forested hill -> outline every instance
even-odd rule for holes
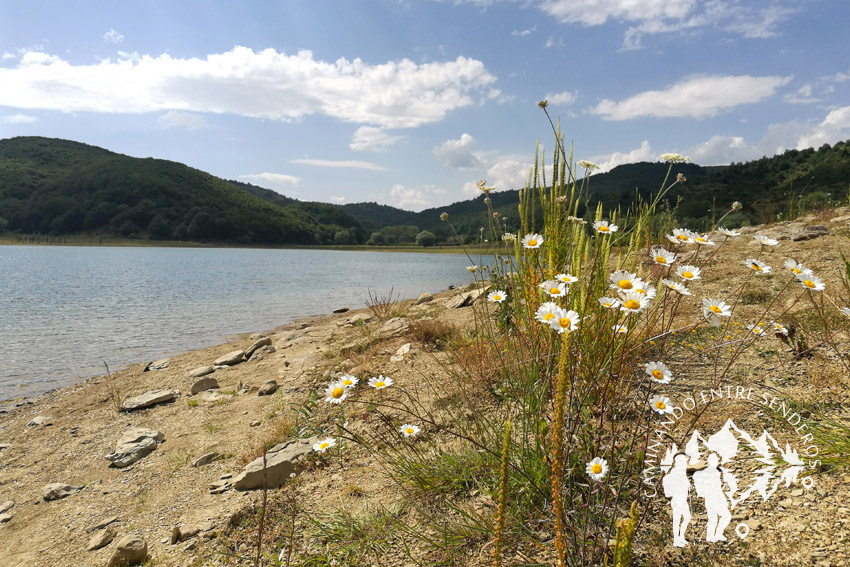
[[[364,233],[357,220],[333,205],[299,202],[260,188],[226,181],[179,163],[149,158],[134,158],[77,142],[39,137],[18,137],[0,141],[0,228],[21,233],[64,235],[84,233],[140,238],[225,242],[244,244],[320,244],[342,239],[352,243],[363,239]],[[275,204],[268,195],[256,196],[264,191],[282,198]]]

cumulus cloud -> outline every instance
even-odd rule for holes
[[[556,38],[553,36],[549,36],[544,44],[544,49],[556,48],[560,48],[565,46],[565,42],[564,42],[563,38]]]
[[[798,89],[795,93],[790,93],[783,96],[783,101],[791,103],[800,104],[820,102],[820,99],[812,96],[812,85],[806,84]]]
[[[338,160],[308,159],[304,159],[298,159],[290,160],[290,163],[315,166],[319,167],[336,168],[349,168],[364,169],[374,171],[386,171],[388,169],[372,162],[349,160]]]
[[[609,154],[594,156],[589,160],[600,166],[600,172],[606,172],[620,165],[645,161],[657,161],[657,156],[653,151],[649,141],[645,140],[641,143],[640,147],[627,152],[616,152]]]
[[[136,113],[173,110],[177,111],[223,113],[280,120],[295,120],[314,114],[322,114],[344,121],[388,128],[407,128],[440,121],[451,111],[475,103],[474,95],[487,89],[497,79],[477,60],[461,56],[452,61],[417,64],[406,59],[371,66],[359,59],[349,60],[341,58],[333,62],[317,60],[309,50],[290,55],[271,49],[258,51],[238,46],[227,52],[207,55],[206,59],[173,57],[167,54],[111,58],[92,65],[74,65],[46,52],[29,51],[23,54],[16,67],[0,69],[0,105],[16,108],[113,113]]]
[[[240,175],[240,178],[253,180],[259,182],[264,181],[276,186],[292,186],[299,185],[302,181],[300,177],[285,174],[264,172],[264,173]]]
[[[390,190],[390,195],[394,205],[399,208],[413,210],[422,210],[428,207],[429,203],[423,191],[405,187],[403,184],[396,184]]]
[[[17,114],[3,116],[0,120],[0,122],[8,124],[24,124],[36,122],[38,119],[37,117],[20,113],[15,113]]]
[[[525,37],[531,34],[536,31],[536,26],[522,30],[513,29],[510,36],[519,37]]]
[[[380,152],[404,138],[403,136],[393,135],[389,134],[385,129],[368,126],[361,126],[355,132],[349,146],[352,150],[359,151],[365,151]]]
[[[758,102],[772,95],[777,89],[790,81],[791,77],[770,76],[758,77],[744,76],[705,76],[688,79],[670,86],[664,90],[646,91],[620,101],[603,100],[595,106],[588,109],[590,113],[602,116],[606,120],[626,120],[645,116],[658,117],[698,117],[713,116],[722,110],[732,108],[739,105]]]
[[[124,35],[118,32],[114,29],[111,29],[104,34],[103,38],[105,42],[113,44],[117,44],[123,42],[125,38]]]
[[[810,147],[816,148],[826,143],[832,143],[850,137],[850,106],[845,106],[829,112],[825,119],[816,126],[799,138],[796,145],[797,149],[804,149]]]
[[[472,148],[475,142],[474,137],[464,132],[458,140],[448,140],[437,146],[432,151],[434,157],[448,167],[462,169],[467,169],[479,167],[482,165],[478,157],[472,152]]]
[[[201,115],[192,113],[176,111],[167,111],[156,120],[161,124],[167,127],[177,127],[184,128],[191,132],[211,127]]]
[[[549,105],[556,106],[563,106],[572,104],[576,99],[577,93],[566,91],[558,93],[547,93],[544,99],[548,101]]]

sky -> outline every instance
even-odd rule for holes
[[[549,163],[554,137],[538,101],[548,100],[548,111],[560,124],[576,160],[590,160],[607,170],[624,163],[658,160],[661,153],[681,153],[702,166],[747,161],[797,148],[817,147],[850,138],[850,48],[847,41],[849,0],[331,0],[277,1],[147,0],[143,2],[0,0],[0,137],[41,136],[70,139],[136,157],[151,157],[181,162],[220,177],[260,185],[297,199],[337,203],[376,202],[414,211],[475,197],[479,179],[499,190],[522,188],[527,181],[537,142]]]

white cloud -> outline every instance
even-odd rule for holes
[[[478,157],[473,153],[471,149],[475,142],[474,137],[464,132],[458,140],[447,140],[440,145],[433,148],[432,152],[435,158],[443,163],[447,167],[462,169],[469,169],[479,167],[482,165]]]
[[[24,124],[36,122],[38,118],[33,116],[20,113],[15,113],[17,114],[3,116],[0,120],[0,122],[8,124]]]
[[[411,210],[422,210],[429,207],[429,203],[423,191],[405,187],[403,184],[396,184],[390,190],[390,195],[394,205],[399,208]]]
[[[264,173],[239,175],[239,177],[245,179],[249,179],[257,181],[264,181],[277,186],[291,186],[298,185],[302,182],[301,178],[295,176],[277,173],[270,173],[266,172]]]
[[[293,159],[289,163],[315,166],[319,167],[338,168],[351,168],[364,169],[374,171],[387,171],[386,168],[372,162],[349,160],[334,160],[312,159]]]
[[[451,111],[475,103],[472,95],[487,88],[497,79],[477,60],[461,56],[452,61],[417,64],[407,59],[377,65],[341,58],[333,62],[317,61],[309,50],[290,55],[270,49],[259,51],[237,46],[228,52],[208,55],[205,59],[181,59],[165,54],[155,57],[148,55],[105,60],[93,65],[75,65],[43,52],[26,52],[15,68],[0,68],[0,105],[18,108],[115,113],[138,113],[170,110],[221,113],[280,120],[295,120],[314,114],[323,114],[343,121],[392,128],[407,128],[440,121]]]
[[[548,101],[549,105],[557,106],[569,105],[576,101],[577,93],[566,91],[558,93],[547,93],[544,99]]]
[[[820,102],[820,98],[812,97],[812,86],[807,84],[800,88],[794,93],[789,93],[783,96],[783,101],[791,103],[800,104]]]
[[[518,37],[525,37],[531,34],[536,31],[536,26],[526,29],[522,30],[518,30],[514,29],[511,33],[511,36]]]
[[[485,176],[487,185],[495,188],[496,191],[520,189],[525,187],[529,181],[529,176],[533,166],[532,160],[526,155],[507,154],[503,155],[482,152],[478,154],[482,162],[482,166],[487,168]],[[467,181],[462,188],[463,195],[468,198],[481,194],[476,180]],[[547,183],[552,180],[552,165],[546,165],[544,169]],[[547,162],[552,161],[547,158]]]
[[[850,137],[850,106],[845,106],[829,112],[825,119],[816,126],[799,138],[796,145],[797,149],[804,149],[810,147],[818,148],[825,143],[833,143]]]
[[[14,54],[7,51],[4,51],[1,57],[3,59],[1,60],[6,60],[15,59],[17,56]]]
[[[187,112],[173,111],[167,111],[156,120],[161,124],[167,127],[177,127],[184,128],[191,132],[211,127],[201,115]]]
[[[676,1],[664,0],[545,0],[539,3],[540,9],[560,22],[565,23],[577,23],[588,26],[592,26],[604,24],[610,19],[630,21],[670,19],[679,19],[685,17],[697,4],[696,0],[680,0]]]
[[[111,29],[104,34],[103,38],[105,42],[113,44],[117,44],[123,42],[125,38],[124,35],[118,32],[114,29]]]
[[[342,196],[332,196],[328,199],[333,203],[340,204],[342,204],[346,201],[346,197]]]
[[[366,126],[361,126],[355,132],[349,145],[350,149],[357,151],[370,151],[377,152],[384,151],[387,147],[392,145],[404,138],[404,136],[390,135],[385,129]]]
[[[560,48],[565,46],[565,42],[564,42],[563,38],[556,38],[553,36],[549,36],[544,44],[544,48],[548,49],[551,48]]]
[[[653,151],[649,141],[644,140],[639,148],[624,153],[618,152],[594,157],[589,160],[600,166],[600,172],[606,172],[620,165],[645,161],[656,161],[657,157]]]
[[[768,76],[764,77],[745,76],[707,76],[688,79],[675,84],[664,90],[647,91],[617,102],[606,99],[587,110],[592,114],[600,115],[606,120],[625,120],[644,116],[661,117],[699,117],[712,116],[721,110],[744,104],[757,102],[772,95],[777,89],[790,81],[791,77]]]

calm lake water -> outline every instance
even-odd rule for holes
[[[103,360],[114,370],[124,365],[163,358],[192,349],[218,344],[235,334],[269,330],[303,316],[328,313],[337,307],[364,308],[370,292],[386,297],[393,287],[394,297],[409,298],[471,281],[465,255],[408,253],[299,250],[0,246],[0,400],[33,395],[104,372]]]

